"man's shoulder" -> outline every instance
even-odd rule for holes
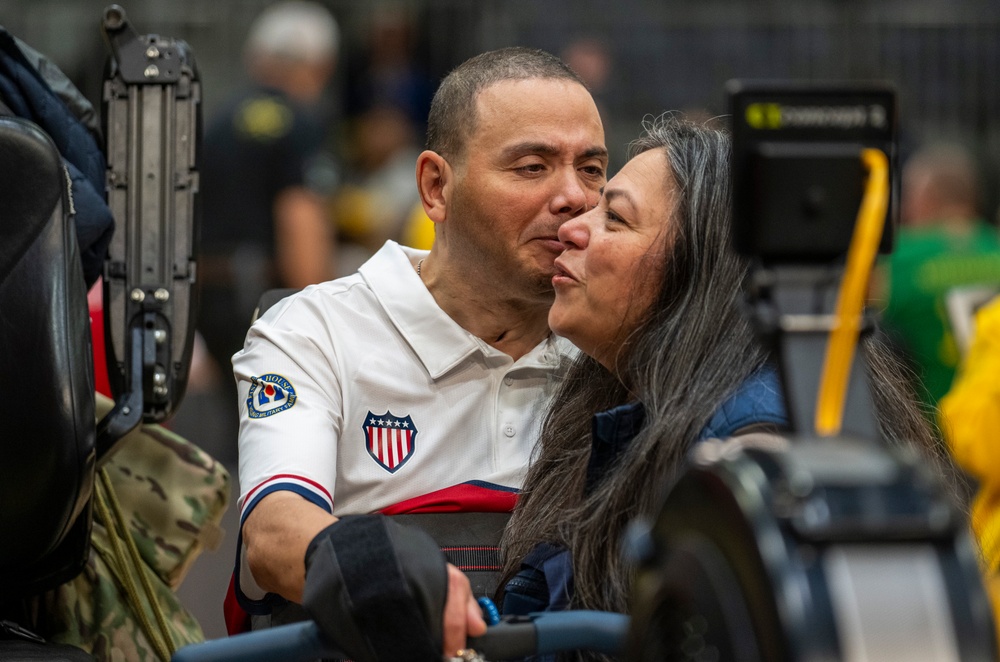
[[[896,234],[893,255],[939,250],[946,244],[947,235],[941,228],[933,226],[931,227],[907,228],[900,228]]]
[[[901,274],[911,270],[918,269],[927,262],[948,253],[948,240],[946,235],[937,228],[926,228],[908,229],[904,228],[897,232],[892,251],[886,259],[891,271]]]
[[[234,358],[234,366],[238,357],[254,366],[260,362],[271,364],[284,359],[275,357],[295,357],[292,362],[307,370],[315,362],[329,362],[344,365],[363,359],[369,352],[399,343],[399,336],[381,305],[361,277],[354,275],[306,287],[277,302],[261,315],[249,329],[244,347]]]
[[[358,272],[350,275],[308,286],[290,294],[273,305],[260,316],[274,322],[307,316],[322,316],[342,310],[366,310],[379,304],[373,295],[370,287]]]

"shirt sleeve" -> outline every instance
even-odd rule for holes
[[[267,495],[277,491],[291,491],[329,512],[333,512],[333,496],[336,485],[337,444],[342,428],[342,395],[334,345],[325,317],[314,301],[296,296],[278,303],[251,327],[243,349],[232,358],[240,399],[239,466],[241,492],[238,502],[241,526],[255,506]],[[246,563],[241,531],[239,538],[236,577],[237,598],[252,613],[266,613],[269,600],[254,580]]]
[[[263,496],[278,489],[293,491],[331,512],[336,484],[337,446],[343,423],[343,396],[337,370],[336,354],[325,318],[314,301],[296,296],[278,304],[251,327],[243,350],[234,356],[233,362],[240,400],[239,458],[241,495],[238,502],[242,521]]]

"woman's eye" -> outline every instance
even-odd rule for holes
[[[612,210],[608,209],[606,212],[606,217],[609,222],[618,223],[627,225],[626,221]]]

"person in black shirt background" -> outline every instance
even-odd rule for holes
[[[230,357],[241,348],[255,306],[261,294],[271,288],[300,288],[334,277],[334,236],[324,212],[324,199],[329,187],[329,161],[322,149],[325,132],[314,111],[335,68],[340,33],[335,18],[317,3],[294,0],[270,6],[254,21],[245,44],[245,62],[251,83],[228,100],[207,124],[203,142],[201,173],[202,222],[199,279],[202,285],[198,327],[221,385],[232,454],[235,455],[236,394],[231,375]]]

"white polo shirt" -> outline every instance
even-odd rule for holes
[[[482,510],[473,504],[490,493],[515,493],[521,484],[550,399],[575,350],[566,340],[551,336],[517,361],[464,330],[442,311],[413,269],[426,252],[402,247],[390,241],[352,276],[309,287],[272,307],[251,327],[243,350],[232,358],[241,400],[239,459],[241,523],[263,496],[277,490],[292,490],[336,515],[383,511],[402,512],[430,504],[452,504],[452,509]],[[250,598],[248,579],[245,567],[241,583]]]

